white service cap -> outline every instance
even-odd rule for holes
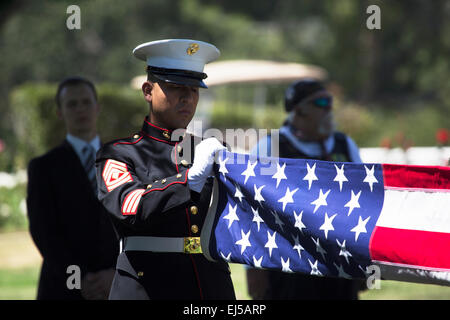
[[[148,68],[149,75],[154,77],[156,81],[160,81],[176,83],[190,86],[207,87],[203,81],[207,76],[203,71],[205,64],[216,60],[220,55],[220,51],[213,45],[202,41],[187,39],[168,39],[144,43],[136,47],[133,51],[134,56],[139,59],[146,61]]]

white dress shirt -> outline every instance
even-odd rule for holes
[[[83,162],[82,153],[82,149],[87,145],[91,145],[94,149],[96,153],[100,148],[101,146],[100,138],[97,134],[90,142],[86,142],[86,141],[74,136],[70,134],[67,134],[66,138],[67,140],[71,145],[74,149],[80,160]]]

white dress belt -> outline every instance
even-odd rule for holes
[[[200,237],[164,237],[142,236],[132,236],[128,237],[124,237],[121,241],[121,247],[123,251],[143,251],[158,252],[181,253],[186,253],[190,254],[197,253],[202,253],[200,243]]]

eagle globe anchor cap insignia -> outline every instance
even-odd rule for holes
[[[186,51],[188,55],[192,55],[196,53],[199,49],[199,45],[196,43],[191,43],[187,49]]]

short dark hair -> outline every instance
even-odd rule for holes
[[[94,95],[96,102],[97,100],[97,93],[94,84],[89,80],[85,78],[77,76],[74,76],[63,79],[59,84],[55,98],[58,108],[62,107],[61,106],[60,96],[63,89],[68,86],[74,86],[84,84],[88,86],[92,91]]]

